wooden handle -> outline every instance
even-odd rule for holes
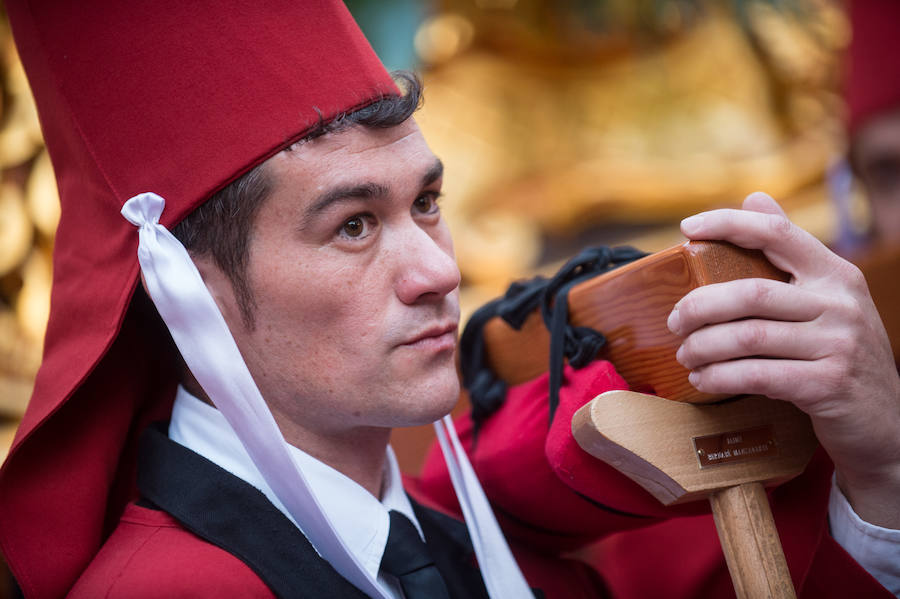
[[[765,491],[761,483],[754,481],[712,493],[709,498],[721,544],[738,599],[758,599],[762,598],[791,599],[796,596]]]
[[[676,402],[627,391],[609,391],[598,396],[575,413],[572,422],[573,436],[582,449],[609,464],[633,480],[666,505],[705,496],[709,498],[724,553],[738,598],[794,598],[792,584],[763,485],[778,483],[802,472],[815,450],[817,444],[809,417],[791,404],[762,397],[746,397],[723,403],[698,405]]]
[[[744,278],[758,277],[787,280],[789,276],[770,265],[761,252],[742,249],[724,242],[689,242],[652,255],[574,286],[569,295],[569,316],[572,324],[594,328],[606,335],[608,343],[599,357],[610,360],[633,388],[672,400],[695,403],[709,403],[725,397],[700,393],[687,381],[688,371],[675,360],[675,354],[682,340],[667,329],[666,320],[675,303],[691,290],[702,285]],[[489,321],[484,330],[489,366],[508,384],[517,384],[531,379],[548,370],[549,336],[539,313],[535,312],[527,320],[521,331],[514,330],[498,317]]]

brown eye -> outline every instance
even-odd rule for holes
[[[345,234],[350,237],[359,237],[365,231],[365,223],[361,217],[355,217],[345,222],[342,229]]]
[[[416,211],[423,214],[429,214],[437,210],[437,201],[435,197],[431,195],[423,195],[415,199],[413,206]]]

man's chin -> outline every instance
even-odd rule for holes
[[[435,381],[424,389],[415,393],[415,396],[408,396],[409,406],[413,408],[414,413],[409,414],[410,421],[400,426],[417,426],[431,423],[440,419],[451,412],[458,403],[460,394],[460,387],[454,371],[454,377],[442,382]]]

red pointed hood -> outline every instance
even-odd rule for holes
[[[166,0],[115,2],[68,2],[9,0],[7,8],[15,39],[37,101],[43,132],[56,172],[63,212],[56,238],[52,300],[43,361],[32,398],[0,478],[0,541],[8,562],[28,597],[59,597],[68,590],[99,547],[133,492],[133,442],[147,421],[167,416],[176,382],[170,341],[151,305],[138,295],[137,230],[119,214],[123,203],[138,192],[153,191],[168,200],[161,223],[169,228],[218,190],[318,124],[398,91],[341,1]]]
[[[849,113],[849,128],[851,136],[872,117],[890,110],[900,110],[900,37],[897,32],[900,27],[900,3],[895,0],[849,0],[849,8],[853,37],[848,51],[845,87]]]

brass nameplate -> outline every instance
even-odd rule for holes
[[[774,437],[774,433],[771,425],[764,425],[748,429],[695,437],[692,438],[700,468],[758,459],[778,455],[778,449]]]

